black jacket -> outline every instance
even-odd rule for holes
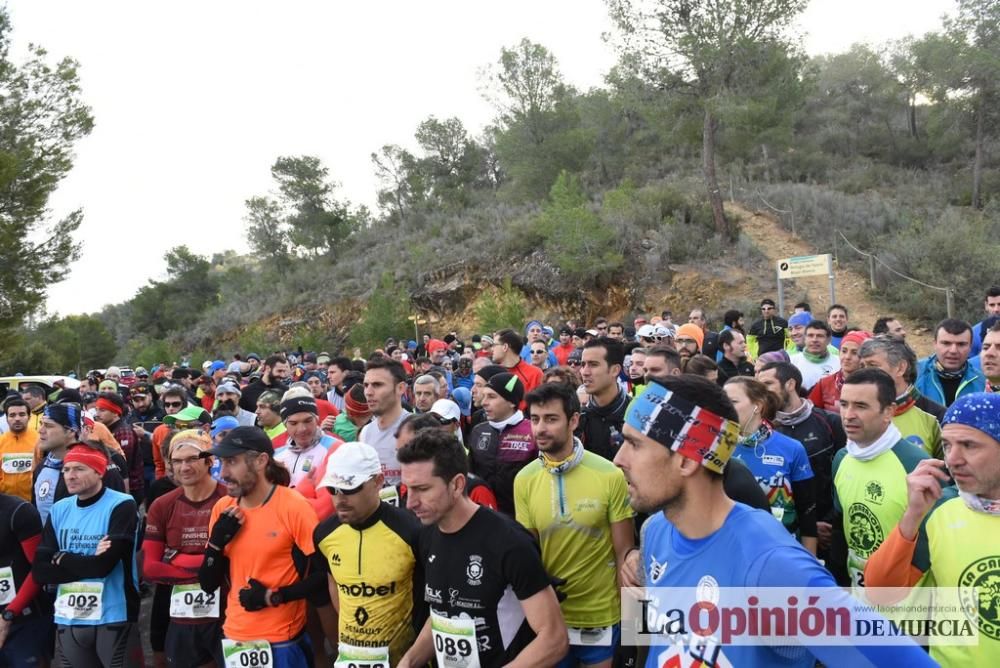
[[[585,449],[594,453],[610,461],[614,459],[623,441],[621,433],[625,418],[625,414],[631,398],[619,388],[619,395],[607,406],[598,406],[592,399],[581,411],[580,421],[576,434],[581,441]]]

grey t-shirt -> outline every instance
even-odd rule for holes
[[[397,419],[384,430],[380,428],[378,418],[374,418],[362,428],[358,441],[371,445],[378,453],[382,466],[386,485],[398,485],[401,481],[401,473],[400,466],[396,458],[395,435],[400,423],[412,413],[403,410]]]

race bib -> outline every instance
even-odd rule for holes
[[[2,455],[2,470],[4,474],[12,475],[17,474],[22,474],[31,472],[33,467],[33,455],[30,453],[7,453]]]
[[[575,646],[590,646],[607,647],[611,646],[613,639],[613,627],[587,628],[580,628],[568,627],[569,644]]]
[[[250,641],[236,641],[223,638],[222,645],[225,668],[273,667],[273,656],[270,643],[264,640]]]
[[[432,613],[432,634],[437,662],[439,668],[480,668],[475,622],[473,619],[451,619]]]
[[[198,584],[190,584],[186,585],[176,585],[172,587],[170,602],[170,616],[176,618],[197,619],[218,618],[220,613],[220,603],[218,590],[211,592],[204,592]]]
[[[865,586],[864,581],[864,570],[868,560],[860,556],[852,550],[848,550],[847,570],[851,582],[852,588],[861,588]]]
[[[338,656],[334,664],[334,668],[390,668],[389,653],[389,647],[368,648],[352,646],[341,642],[338,649]]]
[[[381,488],[379,494],[380,500],[394,506],[398,507],[400,502],[399,492],[397,486],[386,486]]]
[[[10,567],[0,568],[0,605],[5,605],[10,603],[16,596],[16,588],[12,568]]]
[[[103,599],[104,582],[76,582],[74,583],[62,584],[58,586],[55,603],[55,615],[66,619],[84,621],[99,621],[103,612],[102,598]]]

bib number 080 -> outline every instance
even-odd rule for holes
[[[239,653],[239,664],[242,666],[251,667],[266,666],[270,665],[271,654],[265,650],[247,650]]]

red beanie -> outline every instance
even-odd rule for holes
[[[123,413],[123,408],[112,401],[101,396],[96,403],[96,408],[107,410],[114,413],[120,417]]]
[[[864,331],[851,331],[843,336],[840,344],[842,349],[844,343],[851,342],[855,343],[860,347],[864,342],[872,337],[871,333]]]
[[[108,459],[105,454],[91,447],[84,445],[78,445],[70,448],[67,453],[63,461],[63,465],[73,462],[80,463],[96,471],[99,476],[103,477],[108,467]]]

